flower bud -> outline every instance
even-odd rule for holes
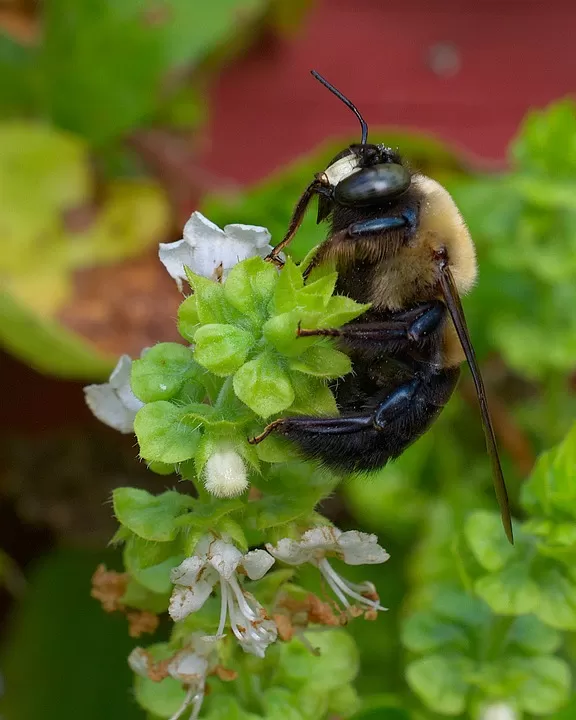
[[[230,447],[223,446],[210,456],[204,468],[204,484],[208,492],[219,498],[228,498],[237,496],[243,493],[248,487],[247,471],[243,460],[237,451]]]

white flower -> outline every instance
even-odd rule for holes
[[[239,262],[254,256],[266,257],[272,249],[269,243],[271,236],[268,230],[264,227],[241,224],[226,225],[223,231],[199,212],[194,212],[184,227],[183,239],[172,243],[161,243],[159,247],[159,257],[170,275],[176,282],[181,291],[182,281],[186,279],[184,265],[198,275],[214,279],[225,278],[231,268]]]
[[[215,638],[222,637],[228,616],[232,631],[245,651],[263,657],[268,646],[276,640],[277,630],[275,623],[267,617],[265,609],[239,582],[237,574],[238,569],[254,580],[262,578],[274,563],[274,559],[265,550],[254,550],[244,554],[225,538],[219,539],[210,534],[203,537],[197,545],[195,555],[186,559],[171,571],[171,579],[175,586],[169,605],[169,613],[174,621],[178,621],[201,608],[217,584],[220,590],[221,608],[219,626]]]
[[[237,451],[231,447],[223,446],[211,455],[205,465],[203,473],[204,484],[207,491],[218,498],[226,498],[235,497],[243,493],[249,486],[246,469],[242,458]]]
[[[134,429],[134,419],[138,411],[144,404],[133,393],[130,384],[132,361],[128,355],[122,355],[110,376],[108,383],[88,385],[84,388],[85,400],[92,413],[103,423],[125,434],[133,433]]]
[[[318,567],[326,581],[345,608],[350,608],[348,596],[370,610],[386,610],[380,604],[373,584],[369,582],[358,584],[353,583],[340,576],[329,563],[327,556],[336,557],[350,565],[373,564],[383,563],[389,559],[389,554],[379,545],[376,535],[355,531],[343,532],[332,526],[319,526],[306,531],[298,542],[288,538],[281,539],[276,546],[266,544],[267,551],[277,559],[291,565],[310,563]]]
[[[138,647],[133,650],[128,659],[129,666],[136,674],[159,681],[168,675],[182,682],[187,688],[185,699],[179,709],[171,716],[170,720],[177,720],[188,708],[193,707],[189,720],[194,720],[198,718],[204,697],[206,677],[215,664],[214,644],[195,632],[191,637],[187,646],[172,657],[167,665],[160,663],[155,664],[150,653],[142,648]]]
[[[518,720],[518,715],[514,708],[505,702],[499,702],[484,707],[480,714],[480,720]]]

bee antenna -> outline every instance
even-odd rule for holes
[[[362,135],[361,138],[361,144],[366,144],[368,135],[368,127],[360,112],[352,102],[315,70],[311,70],[312,76],[316,79],[343,102],[348,108],[352,110],[360,122]]]

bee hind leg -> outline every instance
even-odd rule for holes
[[[393,354],[406,350],[413,346],[420,346],[432,335],[441,329],[446,316],[446,307],[442,301],[437,300],[424,303],[408,311],[401,311],[381,321],[360,323],[351,323],[337,329],[328,328],[312,329],[303,329],[299,327],[297,333],[297,337],[325,336],[338,338],[348,347],[354,350]]]
[[[378,402],[375,408],[358,413],[336,417],[287,417],[271,422],[262,434],[250,441],[255,445],[274,431],[295,443],[306,457],[319,459],[326,465],[340,471],[375,470],[400,454],[429,428],[452,394],[459,375],[459,368],[450,368],[419,376],[399,385]]]

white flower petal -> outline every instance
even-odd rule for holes
[[[235,241],[251,246],[256,249],[265,247],[272,249],[270,245],[271,235],[269,231],[265,228],[260,226],[255,226],[243,224],[229,224],[224,227],[224,231],[229,238]]]
[[[303,533],[301,540],[302,546],[312,549],[316,549],[335,550],[338,538],[341,534],[340,530],[333,526],[317,526]]]
[[[314,555],[313,551],[302,547],[301,543],[288,538],[283,538],[274,546],[270,544],[266,544],[266,548],[271,555],[283,562],[292,565],[299,565],[314,559]]]
[[[210,595],[214,586],[214,582],[200,580],[191,587],[177,586],[173,590],[169,605],[169,613],[171,618],[176,622],[182,620],[190,614],[200,609]]]
[[[167,671],[173,678],[189,685],[193,683],[197,683],[203,685],[208,669],[208,664],[207,660],[194,652],[186,651],[182,651],[176,655],[167,667]]]
[[[515,709],[507,703],[501,702],[503,703],[497,703],[485,706],[480,713],[480,720],[518,720],[518,715]]]
[[[378,539],[376,535],[355,531],[348,531],[340,534],[337,540],[337,544],[341,552],[343,561],[349,565],[376,564],[386,562],[390,556],[378,543]]]
[[[188,266],[193,270],[194,260],[194,250],[186,240],[183,239],[172,243],[159,243],[159,258],[171,277],[176,281],[179,290],[182,291],[182,281],[186,279],[186,274],[183,266]]]
[[[265,575],[275,562],[274,558],[267,552],[261,549],[249,551],[242,560],[242,565],[246,573],[250,579],[255,580],[261,579]]]
[[[133,672],[143,677],[147,678],[150,664],[150,656],[148,651],[140,647],[135,647],[128,657],[128,663]]]
[[[225,233],[215,224],[198,211],[195,211],[186,223],[183,232],[184,239],[192,248],[196,248],[201,244],[208,244],[216,243],[225,239]]]
[[[108,384],[95,384],[84,387],[85,400],[87,405],[98,420],[124,434],[134,433],[134,421],[137,410],[129,409],[119,397],[116,390]]]
[[[185,559],[181,564],[170,571],[170,579],[172,583],[185,586],[190,586],[197,582],[199,574],[206,563],[206,561],[203,557],[193,556]]]
[[[220,540],[216,540],[211,545],[208,554],[208,558],[209,562],[219,575],[223,577],[227,580],[232,576],[242,559],[242,554],[239,549],[230,543]]]

